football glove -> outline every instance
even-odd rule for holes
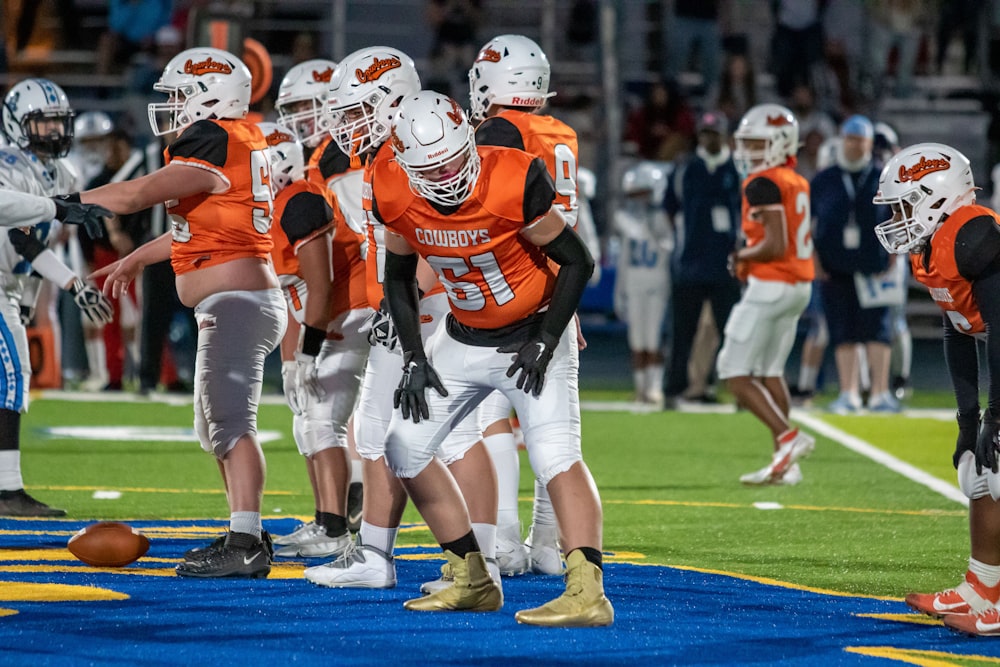
[[[327,393],[320,383],[318,375],[319,368],[316,356],[296,351],[295,355],[296,373],[295,377],[296,393],[301,408],[305,409],[305,400],[321,400]]]
[[[449,395],[438,375],[426,358],[415,360],[412,352],[406,352],[404,356],[403,374],[397,389],[394,393],[394,407],[400,409],[404,419],[411,419],[415,423],[419,423],[421,418],[425,419],[429,418],[429,411],[425,396],[425,389],[429,387],[434,389],[442,396]]]
[[[537,397],[541,393],[544,382],[546,370],[554,352],[556,342],[546,342],[543,335],[524,343],[513,343],[500,347],[497,351],[501,353],[515,353],[513,362],[506,372],[508,379],[520,371],[516,385],[520,389]]]
[[[91,239],[98,239],[104,237],[104,224],[103,219],[113,217],[114,213],[98,204],[86,204],[69,200],[55,199],[57,211],[56,218],[66,224],[81,225]]]
[[[74,281],[69,290],[73,297],[75,302],[91,324],[98,325],[111,323],[114,313],[112,305],[101,291],[77,278]]]
[[[959,432],[953,457],[953,465],[957,469],[963,453],[967,451],[975,452],[980,426],[980,417],[978,408],[975,413],[964,415],[960,412],[956,415],[959,428]]]
[[[296,390],[297,370],[298,365],[296,361],[292,360],[282,362],[281,370],[283,394],[289,407],[293,413],[297,415],[302,414],[302,410],[300,406]]]
[[[368,339],[370,346],[381,345],[391,351],[395,349],[398,343],[398,337],[394,325],[383,301],[380,305],[379,310],[375,311],[370,321],[370,327],[368,333]]]
[[[1000,416],[994,414],[989,407],[983,415],[982,424],[975,447],[976,467],[977,474],[981,474],[985,470],[998,473],[998,449],[1000,449]]]
[[[20,305],[19,310],[19,315],[22,326],[29,327],[34,318],[35,310],[34,306]]]

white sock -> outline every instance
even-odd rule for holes
[[[969,562],[969,570],[985,585],[989,587],[993,587],[1000,583],[1000,566],[989,565],[970,557]]]
[[[103,383],[107,383],[109,379],[107,367],[105,342],[102,337],[98,336],[97,338],[88,338],[85,342],[85,350],[87,358],[90,379],[96,380],[98,379]]]
[[[20,450],[2,450],[0,453],[0,490],[17,490],[23,488],[23,482],[21,474],[20,461]]]
[[[642,368],[633,370],[633,379],[636,396],[640,398],[645,395],[646,389],[646,377],[644,368]]]
[[[362,520],[359,532],[361,544],[371,546],[392,556],[399,527],[385,528],[379,527]]]
[[[363,461],[359,459],[358,460],[352,459],[350,461],[350,478],[349,483],[363,483]]]
[[[519,526],[518,495],[520,472],[519,458],[515,441],[512,433],[500,433],[484,437],[483,441],[491,457],[496,470],[498,485],[498,506],[497,527],[504,528],[513,525]]]
[[[476,523],[472,523],[472,529],[477,542],[484,557],[488,559],[495,559],[496,555],[496,546],[497,526],[494,524]]]
[[[553,527],[557,526],[557,521],[553,507],[546,487],[536,479],[535,482],[535,492],[533,509],[532,524],[537,525]]]
[[[646,390],[645,395],[650,398],[656,398],[662,395],[663,378],[664,374],[664,368],[663,364],[652,364],[646,368]]]
[[[819,371],[818,367],[803,365],[800,369],[797,388],[801,391],[815,391],[818,378]]]
[[[230,522],[230,531],[234,532],[251,534],[260,539],[262,531],[261,516],[259,512],[237,511],[231,513]]]

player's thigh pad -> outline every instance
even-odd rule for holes
[[[203,449],[222,459],[243,435],[257,433],[256,419],[261,391],[265,358],[277,347],[287,323],[287,310],[280,289],[254,291],[228,291],[209,296],[196,306],[195,311],[198,333],[195,372],[195,426]]]

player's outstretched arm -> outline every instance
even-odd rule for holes
[[[145,266],[163,261],[170,258],[171,241],[171,232],[166,232],[159,237],[144,244],[125,257],[95,271],[88,275],[88,280],[103,276],[107,276],[103,289],[104,293],[116,298],[120,297],[130,284],[141,272]]]

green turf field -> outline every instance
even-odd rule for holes
[[[955,585],[965,568],[968,546],[965,506],[825,437],[819,437],[815,453],[802,465],[806,480],[797,487],[746,488],[738,484],[739,475],[765,465],[771,452],[764,428],[746,413],[700,414],[586,409],[583,416],[584,452],[599,487],[605,506],[605,549],[623,560],[712,569],[771,578],[821,589],[895,597],[912,590],[934,590]],[[171,404],[158,400],[123,402],[68,400],[50,394],[34,401],[23,423],[22,465],[26,487],[43,501],[67,509],[73,519],[223,518],[229,515],[214,459],[200,450],[190,433],[192,406],[182,398]],[[956,426],[947,416],[948,394],[921,397],[921,405],[938,405],[943,415],[833,417],[814,410],[809,418],[819,419],[953,485],[954,472],[950,464]],[[314,506],[304,467],[291,438],[291,415],[283,403],[274,402],[261,406],[260,425],[269,466],[264,516],[311,515]],[[531,472],[522,454],[521,507],[525,530],[530,519]],[[585,393],[584,400],[623,400],[622,392]],[[404,532],[400,543],[430,541],[429,532]],[[94,498],[108,491],[121,492],[117,499]],[[420,520],[411,506],[404,521]]]

